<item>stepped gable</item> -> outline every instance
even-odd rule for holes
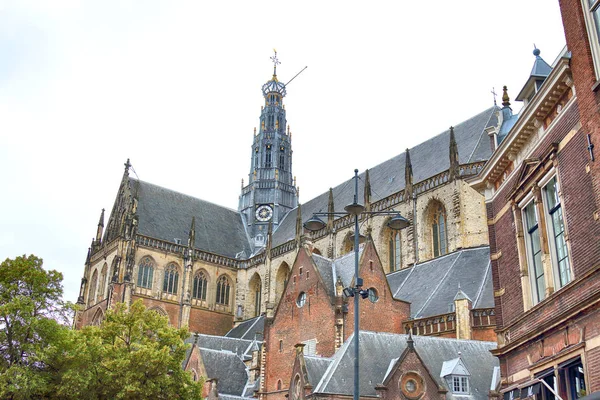
[[[305,354],[304,358],[309,380],[309,382],[313,387],[317,385],[320,381],[331,364],[333,359],[327,358],[311,356],[306,356]]]
[[[195,217],[195,224],[196,230],[194,247],[201,250],[233,258],[240,253],[244,253],[246,257],[250,255],[251,251],[246,233],[240,215],[237,211],[136,179],[130,178],[132,192],[137,195],[138,201],[137,213],[139,217],[138,234],[174,243],[174,238],[181,238],[181,245],[187,245],[192,218]]]
[[[409,268],[396,272],[387,275],[388,281],[396,299],[407,301],[411,303],[411,318],[418,319],[451,312],[450,305],[454,305],[454,298],[459,288],[472,300],[474,309],[493,307],[494,305],[491,278],[491,267],[489,257],[489,246],[460,250],[444,256],[421,263]]]
[[[224,335],[227,337],[232,338],[236,338],[250,340],[254,340],[256,333],[261,338],[263,337],[264,327],[264,316],[261,315],[257,317],[249,319],[240,323]]]
[[[454,131],[458,147],[460,165],[480,161],[486,161],[491,155],[489,139],[485,129],[498,123],[496,112],[499,108],[494,106],[455,126]],[[450,134],[448,130],[410,149],[409,148],[413,171],[413,183],[419,182],[449,169],[449,159],[448,154]],[[371,188],[371,202],[375,202],[405,188],[404,178],[406,152],[402,153],[368,170]],[[273,235],[273,245],[277,246],[295,238],[296,207],[286,215]],[[332,189],[336,207],[341,208],[346,205],[352,203],[354,194],[353,177]],[[328,191],[302,204],[302,217],[305,222],[316,212],[326,212],[329,198]],[[363,199],[365,173],[358,174],[360,179],[358,198]],[[348,177],[353,174],[349,170]]]
[[[237,396],[242,396],[244,392],[248,380],[248,376],[245,363],[237,354],[232,352],[215,350],[204,348],[200,348],[199,350],[208,379],[218,378],[218,392],[225,394]]]
[[[420,336],[413,336],[414,347],[419,356],[439,386],[448,390],[447,398],[454,398],[446,382],[440,375],[444,362],[456,359],[459,355],[471,374],[469,378],[470,388],[470,395],[465,397],[477,399],[487,399],[494,373],[494,368],[499,365],[497,358],[493,357],[489,351],[496,348],[496,343],[470,340],[462,340]],[[386,377],[391,371],[390,364],[401,356],[407,346],[408,335],[365,331],[361,331],[359,354],[361,362],[360,367],[360,396],[376,396],[375,386],[383,382]],[[354,341],[352,335],[332,358],[332,364],[312,393],[352,394],[353,385],[347,383],[352,381],[354,366]],[[462,398],[466,396],[456,396]]]

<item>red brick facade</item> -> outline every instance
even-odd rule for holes
[[[326,292],[326,284],[317,269],[307,249],[301,248],[293,265],[288,283],[272,319],[267,319],[265,330],[266,369],[263,394],[266,399],[284,399],[288,392],[296,344],[316,339],[316,354],[326,357],[332,356],[336,350],[353,332],[353,303],[342,300],[341,293],[333,298]],[[364,281],[363,288],[376,288],[380,299],[375,303],[361,299],[361,329],[385,332],[401,333],[401,322],[409,318],[410,312],[408,303],[394,299],[374,245],[371,241],[367,241],[359,262],[360,274]],[[297,304],[301,293],[306,293],[305,304],[301,307]],[[280,380],[281,389],[277,388]]]
[[[581,0],[560,0],[567,43],[571,57],[561,58],[532,100],[521,111],[519,120],[474,185],[486,194],[486,199],[499,348],[492,352],[500,358],[503,392],[524,386],[536,378],[557,379],[556,391],[565,400],[574,400],[576,389],[580,395],[600,390],[600,226],[598,216],[600,171],[597,160],[592,161],[588,147],[587,134],[592,134],[592,142],[600,143],[600,98],[596,90],[596,78]],[[570,276],[566,283],[559,280],[560,270],[557,261],[554,214],[550,214],[545,192],[547,181],[556,179],[562,215]],[[533,265],[543,265],[542,277],[545,282],[545,291],[539,299],[535,284],[538,275]],[[537,217],[535,229],[528,224],[524,209],[534,203]],[[533,234],[539,235],[539,261],[533,260]],[[585,385],[581,385],[582,378],[568,369],[581,364]],[[508,170],[509,159],[514,170]],[[504,168],[504,177],[498,178]]]

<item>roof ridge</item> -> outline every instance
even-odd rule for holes
[[[315,387],[313,393],[319,392],[328,385],[330,380],[341,361],[343,355],[347,352],[348,348],[353,341],[354,335],[354,331],[338,351],[334,353],[333,357],[331,357],[332,361],[328,366],[326,370],[323,374],[320,381]]]
[[[485,285],[491,270],[491,260],[489,260],[486,269],[485,274],[479,289],[472,304],[474,309],[476,305],[480,299],[483,292],[483,289]]]
[[[200,336],[208,337],[212,337],[221,339],[234,340],[243,340],[248,342],[252,342],[253,341],[249,339],[237,338],[236,338],[225,336],[214,335],[204,334],[199,333],[197,334],[200,338]]]

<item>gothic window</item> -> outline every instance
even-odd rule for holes
[[[95,304],[97,285],[98,276],[98,272],[99,271],[95,270],[92,276],[88,294],[88,307],[94,304]]]
[[[265,162],[265,168],[271,168],[272,162],[271,145],[267,145],[266,147]]]
[[[108,267],[106,263],[105,263],[102,269],[98,286],[98,292],[97,301],[103,300],[104,296],[105,290],[107,283],[107,271]]]
[[[300,400],[303,398],[302,393],[301,380],[300,375],[296,375],[294,379],[294,381],[292,387],[293,392],[292,393],[292,400]]]
[[[277,382],[277,390],[281,390],[282,388],[282,382],[283,381],[279,380]]]
[[[137,286],[151,289],[153,280],[153,272],[154,268],[152,260],[148,257],[144,257],[141,261],[138,267],[138,273]]]
[[[445,210],[441,204],[438,204],[436,208],[434,213],[431,227],[432,229],[432,236],[434,258],[435,257],[447,254],[446,215]]]
[[[255,149],[254,162],[254,167],[257,168],[258,168],[259,162],[259,156],[258,152],[259,152],[258,148]]]
[[[177,292],[178,279],[179,277],[177,266],[174,264],[169,264],[166,268],[164,274],[163,287],[163,291],[169,294],[176,294]]]
[[[255,302],[254,306],[255,310],[255,316],[256,316],[260,315],[261,309],[261,283],[259,279],[254,285],[254,290]]]
[[[230,283],[228,279],[224,274],[217,280],[216,297],[216,303],[223,305],[229,305],[230,287],[231,287]]]
[[[201,271],[194,276],[192,298],[197,299],[205,301],[207,293],[207,278],[205,273]]]
[[[394,231],[390,232],[389,246],[390,268],[390,272],[396,271],[400,269],[402,260],[401,247],[401,239],[400,232]]]
[[[285,169],[285,148],[282,146],[281,148],[280,146],[279,164],[279,168],[281,169]]]

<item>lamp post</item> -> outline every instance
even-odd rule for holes
[[[326,226],[325,222],[318,217],[323,216],[337,215],[339,216],[354,215],[354,244],[355,266],[355,286],[343,289],[345,297],[354,297],[354,348],[355,352],[354,363],[354,387],[353,400],[359,400],[359,331],[359,297],[366,298],[369,296],[369,290],[362,289],[363,281],[359,276],[359,217],[361,214],[374,215],[394,215],[388,223],[388,227],[395,230],[400,230],[409,226],[411,223],[397,212],[387,211],[367,212],[362,204],[358,204],[358,169],[354,169],[354,181],[355,187],[353,203],[349,204],[344,208],[345,212],[316,212],[303,226],[310,231],[318,231]]]

